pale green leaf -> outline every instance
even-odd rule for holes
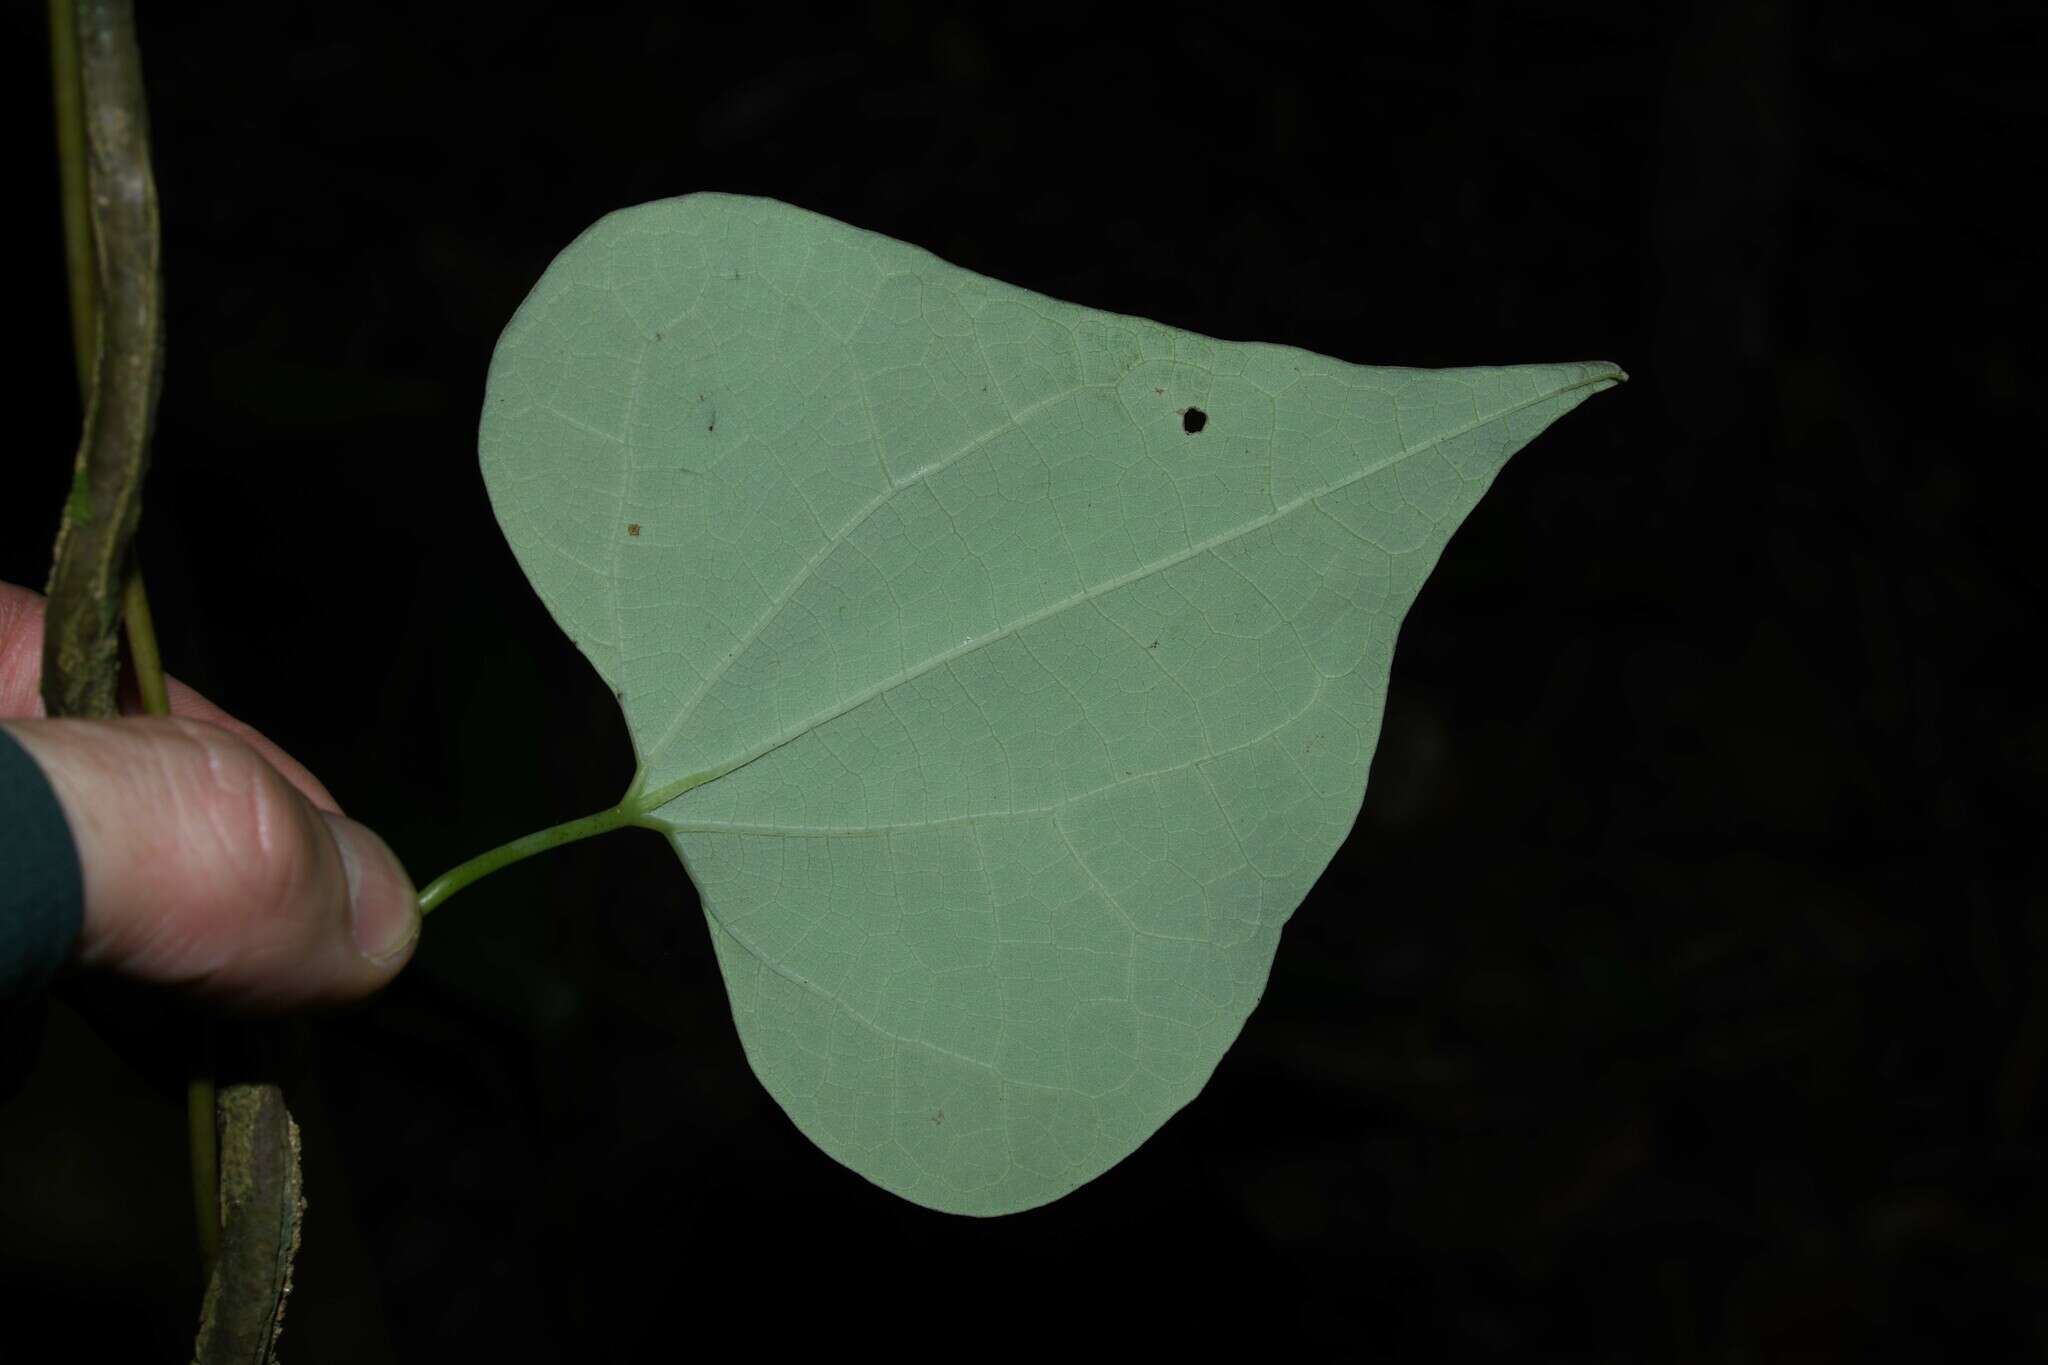
[[[919,249],[772,201],[702,194],[612,213],[559,255],[505,331],[491,368],[480,444],[496,516],[539,595],[620,698],[641,766],[628,806],[667,830],[697,884],[748,1059],[790,1118],[828,1153],[887,1189],[937,1209],[990,1215],[1054,1200],[1122,1159],[1200,1090],[1261,995],[1282,926],[1349,832],[1362,799],[1399,623],[1447,540],[1511,453],[1621,372],[1597,363],[1438,371],[1363,368],[1278,345],[1232,343],[1052,300],[955,268]]]

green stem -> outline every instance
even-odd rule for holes
[[[123,628],[129,646],[143,709],[146,714],[161,717],[170,715],[166,681],[139,559],[131,546],[128,570],[123,583]]]
[[[426,886],[419,895],[420,909],[423,916],[456,892],[488,874],[541,852],[640,822],[643,810],[632,791],[617,806],[536,832],[487,851],[455,867]]]

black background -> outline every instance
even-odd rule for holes
[[[2039,849],[2048,722],[2027,653],[2041,616],[2034,215],[2016,193],[2041,177],[2040,39],[2012,5],[1897,26],[1852,5],[1516,6],[1470,1],[1369,11],[1339,32],[1258,5],[924,13],[889,3],[820,9],[545,6],[145,6],[142,34],[165,228],[170,354],[142,541],[169,667],[297,754],[424,879],[487,845],[615,801],[633,765],[613,699],[549,621],[495,529],[475,461],[475,421],[495,335],[554,253],[609,209],[707,187],[781,197],[1058,298],[1362,362],[1425,366],[1608,358],[1632,373],[1519,454],[1451,545],[1404,627],[1364,815],[1285,935],[1264,1001],[1200,1098],[1123,1164],[1050,1208],[985,1222],[927,1213],[865,1184],[799,1136],[746,1069],[689,882],[656,838],[627,833],[559,852],[469,891],[429,924],[417,963],[377,1002],[304,1027],[310,1216],[284,1351],[289,1360],[555,1360],[799,1346],[894,1355],[1296,1333],[1399,1358],[1992,1359],[2048,1354],[2048,914]],[[122,1061],[57,1004],[0,1109],[0,1312],[16,1345],[45,1330],[94,1358],[183,1359],[197,1302],[180,1095],[159,1070]],[[39,5],[5,17],[13,265],[0,578],[40,585],[77,435]]]

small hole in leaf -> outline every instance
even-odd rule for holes
[[[1183,432],[1190,434],[1200,433],[1205,427],[1208,419],[1206,414],[1201,408],[1191,407],[1183,411]]]

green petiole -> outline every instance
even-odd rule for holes
[[[423,916],[456,892],[491,873],[539,853],[626,826],[643,823],[644,810],[632,791],[616,806],[526,835],[465,861],[429,883],[419,894],[420,911]]]

